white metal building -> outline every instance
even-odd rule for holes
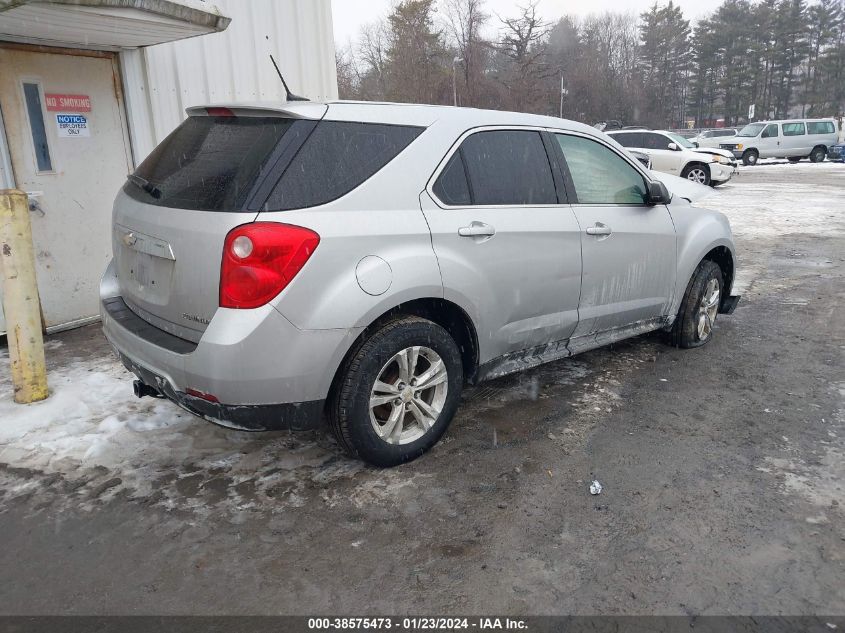
[[[184,117],[185,107],[206,103],[248,101],[283,101],[285,94],[269,56],[272,52],[293,92],[316,100],[335,99],[337,94],[330,0],[77,0],[0,0],[0,188],[19,188],[29,193],[40,297],[48,331],[82,324],[96,318],[98,281],[111,255],[110,221],[112,200],[128,174]],[[6,331],[0,301],[0,333]]]

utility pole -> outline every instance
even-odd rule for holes
[[[0,190],[0,268],[4,277],[4,288],[3,299],[15,402],[24,404],[46,399],[48,395],[40,306],[35,270],[35,261],[31,230],[28,196],[24,191],[12,190]]]
[[[457,57],[457,56],[453,58],[452,68],[453,97],[453,105],[457,107],[457,89],[456,78],[457,64],[463,62],[463,58]]]
[[[568,90],[565,89],[564,84],[564,80],[563,73],[561,73],[560,80],[560,102],[559,117],[563,119],[563,111],[564,97],[568,94]]]

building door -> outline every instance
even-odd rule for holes
[[[5,131],[5,143],[10,159],[15,187],[30,193],[30,214],[36,258],[36,269],[43,314],[48,329],[83,323],[98,314],[98,283],[111,255],[111,208],[115,196],[131,167],[131,156],[120,92],[120,84],[115,55],[108,53],[0,45],[0,103]]]

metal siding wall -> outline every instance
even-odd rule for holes
[[[151,125],[157,144],[183,120],[185,107],[217,102],[284,101],[284,91],[268,57],[274,55],[292,91],[314,100],[337,99],[337,86],[330,0],[215,0],[214,4],[233,21],[226,31],[144,49],[151,107]]]

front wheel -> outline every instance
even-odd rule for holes
[[[713,328],[721,301],[723,280],[721,270],[717,264],[709,260],[704,260],[699,264],[690,281],[683,298],[678,315],[672,328],[672,341],[674,345],[683,348],[694,348],[704,345],[712,338]]]
[[[709,169],[706,165],[698,164],[693,164],[684,168],[681,175],[682,177],[694,182],[704,185],[710,185],[710,173]]]
[[[753,166],[757,164],[759,157],[759,153],[755,150],[751,149],[744,152],[742,156],[742,161],[744,165],[749,166]]]
[[[463,383],[463,373],[460,352],[454,340],[446,330],[431,321],[417,317],[409,316],[390,321],[364,339],[345,362],[329,404],[328,413],[330,427],[338,442],[347,453],[376,466],[389,467],[413,460],[431,448],[445,432],[458,406]]]
[[[814,163],[818,163],[824,161],[826,157],[826,149],[819,147],[815,147],[810,155],[810,161]]]

